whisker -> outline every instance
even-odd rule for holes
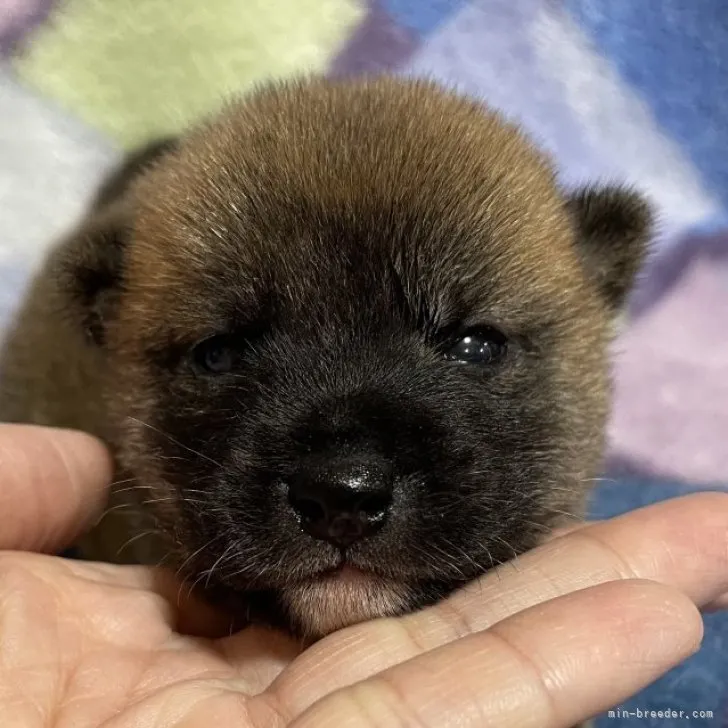
[[[115,486],[120,485],[127,483],[132,482],[138,479],[137,477],[131,477],[127,478],[114,481],[110,483],[110,487],[115,488]]]
[[[184,561],[178,566],[175,572],[175,578],[181,578],[177,596],[177,607],[179,608],[181,604],[183,586],[189,583],[184,576],[184,570],[189,563],[204,550],[210,546],[224,534],[220,533],[208,541],[190,555],[186,557]],[[197,584],[204,574],[203,571],[190,586],[187,595],[188,600]]]
[[[109,507],[102,512],[99,516],[96,522],[97,527],[109,514],[117,511],[130,508],[137,504],[129,503],[121,503]]]
[[[231,543],[225,550],[222,554],[213,564],[207,572],[207,576],[204,587],[206,590],[209,586],[210,580],[214,572],[217,567],[223,564],[228,555],[234,556],[235,554],[230,552],[233,552],[235,547],[235,543]]]
[[[496,535],[491,535],[490,537],[502,544],[509,550],[512,552],[514,559],[518,559],[519,555],[513,546],[508,542],[502,538]]]
[[[223,533],[219,533],[201,546],[188,556],[185,559],[176,570],[175,575],[179,577],[183,572],[184,568],[197,556],[204,550],[213,544],[213,543],[224,535]]]
[[[210,457],[180,442],[171,436],[155,427],[136,418],[131,416],[127,416],[130,420],[150,429],[160,435],[164,437],[174,444],[214,464],[216,467],[223,468],[222,464]]]
[[[139,533],[133,536],[124,543],[116,552],[116,556],[119,557],[124,550],[137,541],[141,539],[151,535],[155,535],[159,534],[159,530],[147,530]]]
[[[147,499],[139,501],[139,505],[145,506],[157,503],[168,502],[195,504],[205,504],[205,501],[198,499],[194,499],[185,497],[167,496],[168,497],[163,497],[151,499]]]
[[[139,483],[123,488],[114,488],[114,493],[120,493],[129,492],[137,490],[157,490],[154,486],[146,484]]]

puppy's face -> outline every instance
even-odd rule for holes
[[[263,89],[163,152],[157,164],[137,179],[123,207],[130,234],[118,237],[112,272],[92,283],[97,344],[107,349],[111,371],[107,396],[117,424],[119,456],[124,468],[153,490],[154,511],[186,575],[220,594],[238,596],[257,615],[313,637],[359,620],[418,608],[534,545],[568,514],[579,514],[587,485],[599,464],[608,390],[606,353],[611,327],[641,257],[648,220],[637,196],[613,191],[584,193],[567,199],[556,187],[550,167],[515,130],[479,106],[424,85],[382,80],[374,83],[311,83]]]

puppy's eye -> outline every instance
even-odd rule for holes
[[[447,349],[444,355],[447,360],[460,363],[485,365],[495,363],[505,354],[507,341],[506,337],[497,330],[489,327],[468,330]]]
[[[232,342],[227,336],[219,335],[207,339],[197,344],[192,351],[192,366],[195,373],[206,375],[226,374],[232,370],[236,362],[238,354]]]

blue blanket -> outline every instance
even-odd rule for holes
[[[652,711],[683,710],[686,714],[701,710],[707,715],[690,718],[690,726],[728,726],[728,616],[722,613],[706,615],[706,628],[703,646],[698,653],[635,697],[619,706],[626,713],[621,717],[602,716],[596,723],[597,728],[634,725],[661,726],[684,725],[688,720],[675,718],[644,717],[637,719],[637,711]],[[669,481],[624,478],[600,484],[594,493],[590,517],[599,519],[612,517],[637,508],[691,492],[694,488],[689,485]],[[701,489],[722,489],[717,487]]]

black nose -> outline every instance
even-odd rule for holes
[[[392,469],[386,463],[372,462],[361,460],[301,468],[289,483],[288,496],[290,504],[299,516],[302,528],[315,538],[329,542],[338,547],[345,548],[357,541],[370,536],[382,527],[392,503],[393,489]]]

